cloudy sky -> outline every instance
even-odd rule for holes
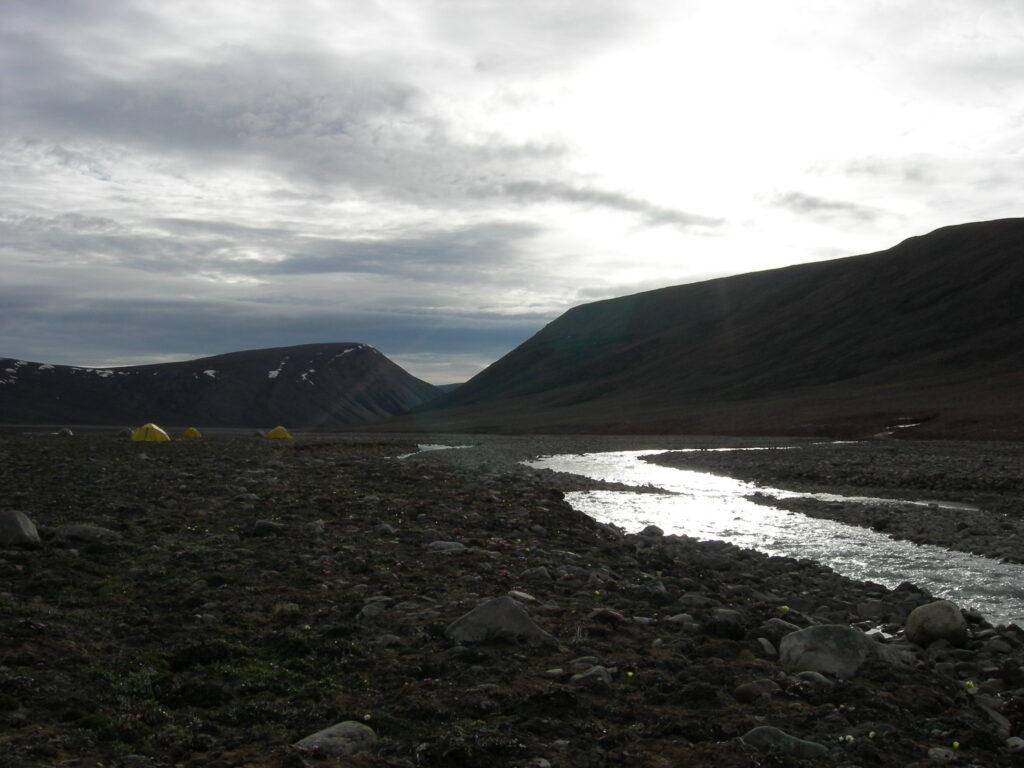
[[[78,0],[0,0],[0,355],[42,362],[103,366],[184,359],[244,349],[327,341],[369,342],[414,374],[438,384],[465,380],[575,304],[724,275],[877,250],[943,225],[1018,215],[1024,164],[1024,5],[1018,0],[379,0]]]

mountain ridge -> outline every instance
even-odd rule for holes
[[[399,421],[458,431],[549,431],[843,434],[873,434],[888,427],[887,420],[922,419],[917,435],[1015,437],[1024,435],[1019,392],[1024,391],[1024,315],[1019,298],[1024,292],[1024,219],[1004,219],[951,226],[908,239],[884,251],[663,288],[574,307],[458,389],[418,409],[414,417]]]
[[[106,368],[63,366],[0,357],[0,423],[127,424],[155,421],[169,424],[214,427],[256,427],[279,424],[300,428],[326,428],[381,419],[399,414],[440,394],[435,387],[408,374],[372,346],[352,342],[339,342],[244,350],[178,362]]]

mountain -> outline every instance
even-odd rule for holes
[[[280,424],[293,428],[330,427],[379,419],[404,412],[439,395],[439,389],[410,375],[371,346],[352,343],[331,343],[242,351],[183,362],[103,369],[50,365],[0,357],[0,423],[101,424],[135,425],[146,422],[213,427],[262,427]]]
[[[742,434],[787,434],[863,436],[891,431],[905,436],[1024,438],[1024,218],[950,226],[905,241],[885,251],[666,288],[575,307],[455,391],[442,396],[395,425],[457,431]]]

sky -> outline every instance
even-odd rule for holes
[[[1024,4],[1016,0],[327,0],[102,0],[0,0],[0,355],[40,362],[107,367],[188,359],[238,350],[321,342],[368,342],[417,377],[439,384],[465,381],[576,304],[733,274],[881,250],[944,225],[1019,216],[1024,162]]]

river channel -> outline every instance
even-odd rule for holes
[[[852,579],[879,583],[891,588],[906,580],[963,606],[978,609],[992,624],[1014,622],[1024,627],[1024,566],[960,552],[898,540],[872,530],[808,516],[750,501],[746,496],[757,493],[776,498],[811,497],[834,501],[845,498],[831,494],[804,494],[765,487],[714,474],[665,467],[645,461],[640,457],[665,452],[661,450],[627,451],[547,456],[528,461],[528,465],[638,487],[653,486],[667,493],[612,491],[571,492],[565,497],[572,506],[598,520],[634,533],[653,523],[667,533],[682,534],[706,540],[720,540],[773,555],[813,559]]]

